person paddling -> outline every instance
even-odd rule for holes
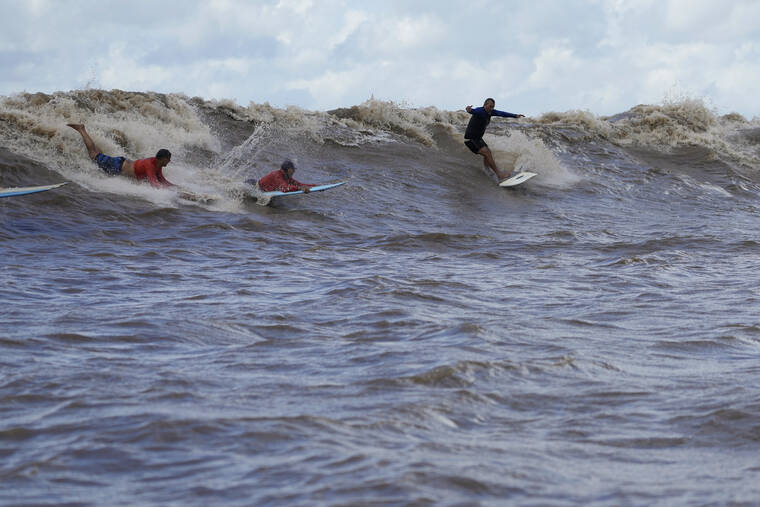
[[[281,165],[280,169],[271,172],[256,182],[255,178],[246,181],[253,186],[257,184],[261,191],[269,192],[278,190],[282,192],[291,192],[300,190],[305,193],[309,193],[311,187],[316,185],[301,183],[292,178],[296,169],[294,163],[290,160],[286,159]]]
[[[485,131],[491,120],[491,116],[496,116],[512,118],[520,118],[525,116],[521,114],[517,114],[495,110],[495,100],[492,98],[487,98],[482,107],[474,108],[467,106],[466,111],[472,115],[466,128],[464,144],[474,153],[484,157],[484,166],[489,167],[497,176],[501,182],[509,178],[512,173],[508,171],[504,172],[497,167],[490,149],[483,139]]]
[[[166,149],[161,149],[157,152],[155,157],[137,160],[133,161],[124,157],[113,157],[105,155],[95,144],[87,132],[83,124],[66,124],[81,135],[90,157],[103,171],[110,175],[124,175],[133,177],[139,180],[147,179],[153,187],[162,188],[175,186],[164,177],[162,171],[171,161],[171,153]]]

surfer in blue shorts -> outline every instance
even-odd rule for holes
[[[466,111],[472,115],[466,129],[464,144],[474,153],[484,156],[484,165],[492,170],[497,176],[500,182],[510,177],[511,172],[503,172],[496,165],[492,154],[488,146],[483,139],[485,131],[491,120],[491,116],[498,116],[512,118],[520,118],[525,116],[521,114],[517,114],[495,110],[495,100],[492,98],[487,98],[482,107],[474,108],[467,106]]]
[[[103,154],[88,134],[83,124],[66,124],[80,134],[90,157],[103,171],[110,175],[118,175],[123,174],[140,180],[147,179],[152,186],[159,188],[165,188],[175,186],[163,176],[163,169],[171,162],[171,153],[166,149],[160,149],[155,157],[137,160],[131,160],[122,156],[114,157]],[[183,192],[183,197],[191,198],[192,194]]]

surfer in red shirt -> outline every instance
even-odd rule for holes
[[[309,193],[310,189],[315,185],[301,183],[292,178],[295,171],[295,166],[291,160],[286,160],[281,164],[281,168],[270,173],[258,180],[258,185],[261,190],[265,192],[275,191],[290,192],[301,190],[305,193]],[[256,183],[252,180],[248,180],[249,183]]]
[[[124,157],[111,157],[103,154],[94,143],[87,132],[83,124],[66,124],[77,131],[82,137],[91,159],[108,174],[113,175],[124,174],[140,180],[146,179],[153,187],[162,188],[174,186],[163,175],[161,170],[171,162],[171,153],[166,149],[161,149],[157,152],[155,157],[133,161]]]

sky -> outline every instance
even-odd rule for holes
[[[748,119],[760,116],[760,0],[197,0],[0,0],[0,95],[93,88],[185,94],[211,100],[232,100],[244,107],[251,102],[323,110],[360,104],[371,97],[408,106],[455,110],[482,103],[486,97],[496,98],[497,109],[534,116],[551,111],[586,110],[598,115],[617,114],[639,104],[656,104],[684,99],[700,99],[719,114],[738,112]]]

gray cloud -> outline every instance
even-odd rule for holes
[[[588,109],[598,114],[614,114],[641,102],[658,103],[674,92],[702,98],[723,112],[735,110],[749,117],[760,114],[754,83],[760,69],[760,31],[754,21],[760,17],[760,2],[737,0],[723,5],[709,0],[645,0],[621,2],[602,0],[539,1],[527,3],[482,0],[470,1],[367,2],[334,0],[226,1],[108,1],[0,0],[0,58],[4,71],[0,79],[0,93],[64,90],[86,86],[185,93],[211,99],[233,99],[244,105],[250,101],[322,109],[358,104],[370,96],[415,105],[457,109],[492,95],[508,109],[533,115],[550,110]]]

